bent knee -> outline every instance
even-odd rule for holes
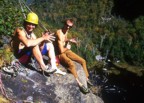
[[[47,48],[49,49],[53,49],[54,47],[52,43],[47,43]]]
[[[81,59],[81,63],[84,64],[86,63],[86,60],[85,59]]]
[[[68,67],[73,68],[75,67],[75,65],[73,61],[69,60],[67,62]]]

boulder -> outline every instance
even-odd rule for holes
[[[48,74],[43,75],[43,73],[30,69],[28,69],[24,68],[24,70],[18,73],[19,74],[15,77],[9,77],[6,73],[2,72],[2,79],[4,86],[7,91],[8,96],[12,99],[16,101],[16,103],[104,103],[102,99],[96,95],[92,93],[92,91],[89,92],[91,93],[85,94],[84,94],[81,92],[80,91],[77,83],[73,75],[67,71],[64,67],[60,65],[61,66],[57,67],[63,71],[66,71],[67,73],[65,76],[53,73],[55,74],[46,75]],[[87,88],[87,82],[86,84],[85,78],[86,78],[82,68],[80,64],[76,63],[75,62],[77,69],[78,75],[81,81]]]

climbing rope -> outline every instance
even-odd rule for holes
[[[8,98],[8,94],[7,96],[6,91],[3,84],[1,76],[1,72],[0,75],[0,88],[1,92],[4,97]]]
[[[0,71],[0,91],[3,96],[8,100],[11,102],[9,103],[17,103],[15,101],[11,99],[8,95],[9,93],[7,95],[7,93],[2,81],[2,75]]]
[[[26,17],[26,16],[24,12],[24,9],[22,5],[20,0],[19,1],[19,2],[23,15],[25,19]]]

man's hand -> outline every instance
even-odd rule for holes
[[[51,41],[49,42],[55,41],[55,37],[53,35],[55,34],[53,33],[46,32],[42,34],[46,41]]]
[[[68,40],[71,42],[77,44],[76,38],[72,38]]]
[[[67,49],[71,49],[71,46],[69,42],[68,42],[66,46]]]

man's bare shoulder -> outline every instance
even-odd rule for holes
[[[23,28],[22,27],[18,27],[17,26],[16,31],[19,32],[23,31]]]
[[[56,32],[57,35],[60,35],[61,33],[61,29],[58,29]]]
[[[57,36],[61,36],[63,33],[62,34],[62,29],[58,29],[60,30],[57,30],[56,34]]]
[[[23,30],[19,27],[17,27],[14,32],[15,33],[21,32]]]
[[[24,31],[23,28],[19,27],[17,27],[14,32],[15,37],[17,35],[23,34]]]

